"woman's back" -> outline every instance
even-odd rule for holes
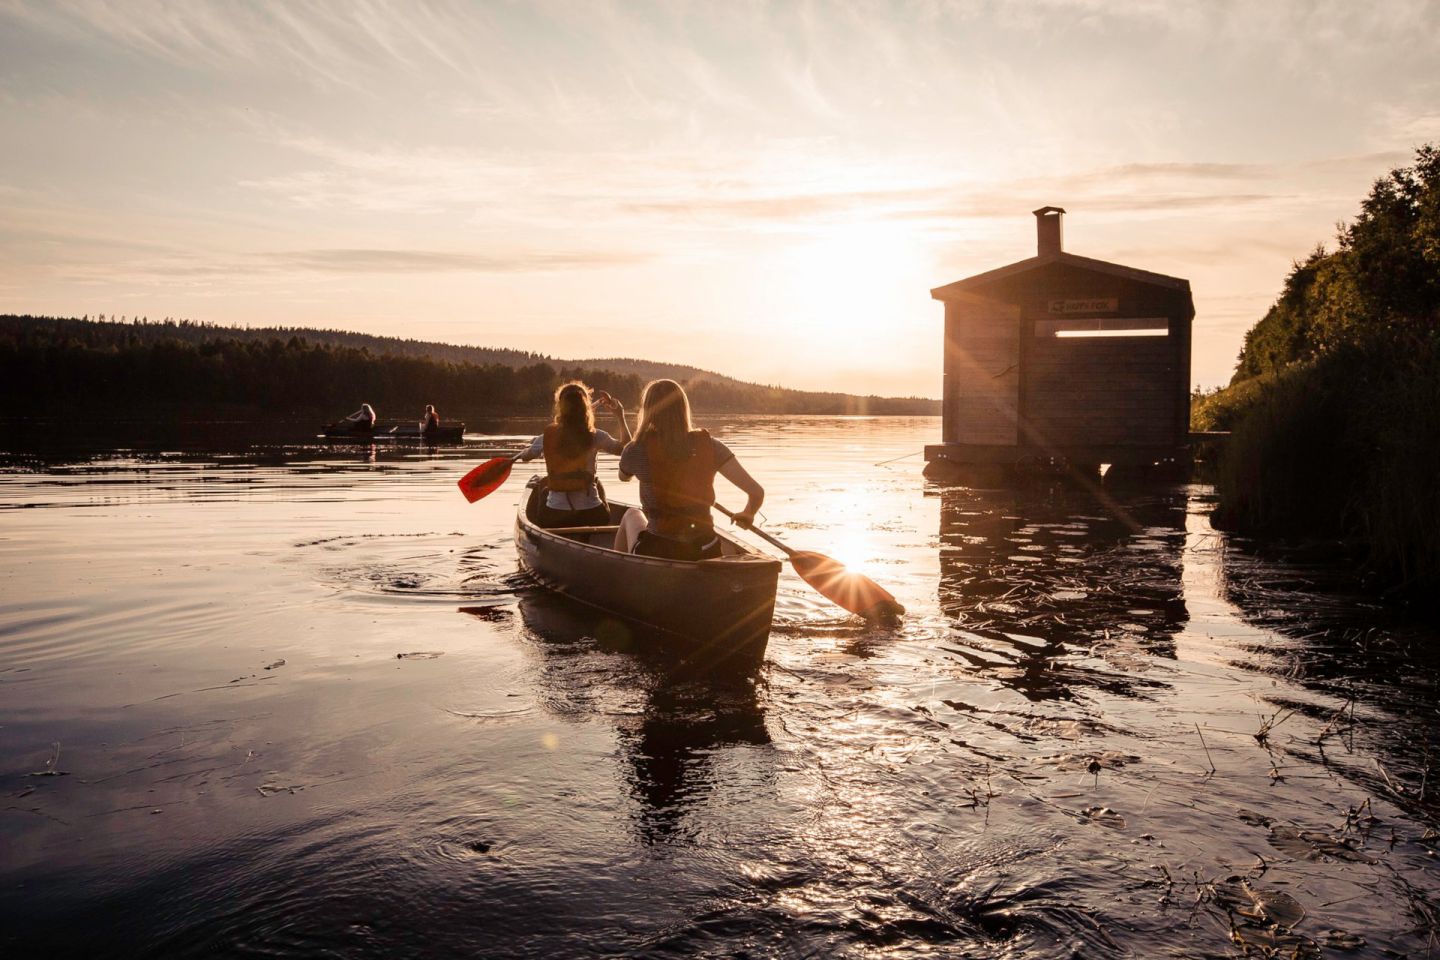
[[[748,526],[763,500],[764,490],[752,479],[725,445],[691,424],[688,398],[679,383],[663,379],[650,382],[643,393],[637,439],[625,448],[619,468],[621,480],[639,479],[642,510],[630,510],[622,520],[616,539],[616,549],[676,560],[693,560],[719,555],[719,541],[716,537],[710,508],[715,501],[714,480],[717,471],[748,494],[745,508],[734,516],[736,524]]]
[[[551,422],[520,456],[520,460],[529,461],[543,456],[546,466],[548,492],[543,507],[550,514],[540,520],[543,526],[556,526],[578,523],[603,525],[608,523],[609,515],[596,476],[597,454],[602,451],[618,455],[623,450],[623,442],[603,430],[596,429],[588,390],[583,384],[573,382],[561,386],[556,392],[554,414]],[[616,408],[624,439],[629,440],[629,433],[623,419],[623,410],[601,391],[601,399]]]
[[[647,529],[661,536],[689,538],[706,533],[714,528],[709,506],[715,501],[714,476],[734,455],[725,444],[714,438],[704,429],[688,432],[684,447],[679,451],[669,449],[654,436],[633,442],[625,448],[620,461],[620,474],[632,476],[638,481],[641,506],[648,520]]]

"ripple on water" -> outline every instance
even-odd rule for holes
[[[58,740],[65,777],[29,777],[5,816],[6,841],[34,867],[6,872],[6,905],[57,954],[71,934],[98,954],[132,932],[157,955],[530,956],[1210,956],[1357,949],[1364,955],[1424,955],[1435,889],[1433,777],[1434,632],[1408,637],[1349,600],[1305,601],[1312,572],[1237,553],[1179,487],[1097,500],[1068,491],[935,489],[897,471],[887,486],[813,488],[813,463],[867,429],[892,444],[896,424],[805,426],[745,427],[766,454],[747,458],[814,548],[834,551],[836,505],[861,503],[862,550],[905,586],[914,615],[887,628],[842,615],[787,571],[782,580],[768,664],[738,691],[678,678],[623,624],[532,589],[515,573],[507,510],[491,509],[479,537],[452,537],[444,517],[454,463],[355,458],[251,471],[254,486],[168,479],[147,491],[141,470],[94,487],[79,468],[64,488],[11,493],[85,508],[10,512],[5,521],[85,573],[57,588],[32,574],[25,599],[5,598],[6,652],[94,630],[101,640],[21,672],[3,666],[8,736],[26,739],[7,759],[18,775],[41,770]],[[154,643],[174,643],[212,670],[220,647],[239,646],[246,676],[287,657],[246,706],[215,706],[228,689],[124,707],[109,689],[120,670],[158,671]],[[267,649],[278,630],[333,643],[322,671],[295,653]],[[176,589],[150,589],[205,551],[234,564]],[[0,555],[21,578],[51,557],[27,546]],[[189,605],[231,579],[242,587],[213,613]],[[181,558],[173,546],[202,527],[215,533]],[[809,430],[831,430],[799,454],[785,445]],[[438,660],[397,664],[395,653],[444,650]],[[84,699],[60,682],[88,669]],[[347,530],[347,536],[303,539],[306,529]]]
[[[388,601],[395,598],[448,603],[470,599],[507,597],[530,585],[528,579],[519,573],[508,539],[498,537],[477,543],[472,537],[456,541],[460,534],[403,534],[356,537],[334,537],[295,544],[298,549],[319,548],[331,553],[356,554],[355,562],[338,564],[331,560],[320,566],[317,577],[334,588]]]

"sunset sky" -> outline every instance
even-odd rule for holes
[[[1372,181],[1440,135],[1440,2],[838,2],[216,3],[0,3],[0,312],[172,316],[224,323],[310,325],[534,351],[569,358],[621,355],[688,363],[752,380],[800,387],[939,396],[941,308],[928,289],[1034,254],[1033,207],[1064,205],[1067,250],[1190,279],[1197,304],[1193,381],[1209,386],[1228,380],[1243,334],[1272,301],[1289,266],[1353,214]]]

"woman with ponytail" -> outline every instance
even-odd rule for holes
[[[546,464],[548,493],[544,502],[537,507],[534,519],[539,526],[553,528],[610,524],[609,511],[596,480],[596,457],[599,450],[618,456],[631,437],[622,405],[603,390],[595,391],[595,403],[614,412],[622,438],[617,439],[605,431],[596,429],[590,391],[583,383],[573,381],[560,386],[555,393],[552,421],[518,459],[528,461],[543,456]]]
[[[617,534],[616,550],[676,560],[697,560],[720,556],[721,548],[713,527],[711,505],[715,502],[714,477],[718,472],[747,495],[746,506],[733,517],[735,524],[748,528],[761,506],[765,493],[725,445],[691,423],[689,400],[683,388],[673,380],[653,380],[644,390],[635,439],[624,448],[619,465],[620,480],[638,479],[642,509],[628,511]]]

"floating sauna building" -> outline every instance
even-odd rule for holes
[[[1171,461],[1183,456],[1188,439],[1191,326],[1194,310],[1189,281],[1064,252],[1062,248],[1062,208],[1047,206],[1035,211],[1039,247],[1036,256],[933,289],[932,296],[945,304],[943,426],[942,443],[926,446],[927,475],[942,475],[969,464],[1012,465],[1025,461],[1064,461],[1084,469],[1102,463],[1131,467]]]

